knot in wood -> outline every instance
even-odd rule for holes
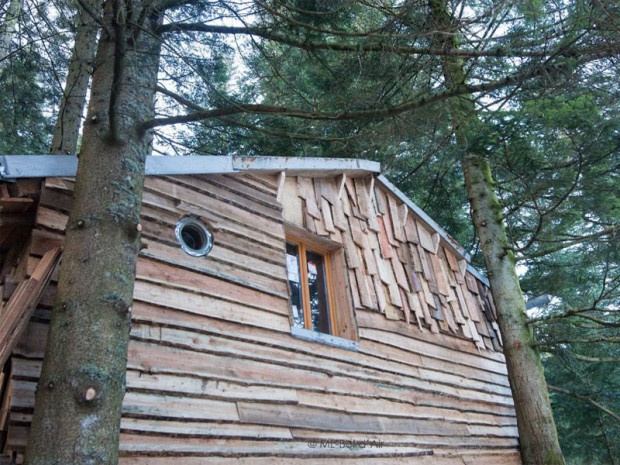
[[[97,395],[97,391],[92,387],[89,387],[86,391],[84,397],[87,402],[89,402],[93,400]]]

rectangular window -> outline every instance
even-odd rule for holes
[[[343,249],[340,244],[312,234],[298,227],[289,224],[285,226],[287,235],[286,250],[286,263],[287,275],[290,292],[291,332],[293,336],[353,350],[357,349],[357,333],[348,278]]]
[[[330,316],[333,305],[330,301],[332,293],[329,275],[329,256],[310,249],[302,242],[294,243],[288,242],[287,247],[287,269],[289,285],[291,292],[291,310],[293,318],[293,326],[307,329],[326,334],[333,334],[334,319]]]

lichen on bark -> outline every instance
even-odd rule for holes
[[[140,32],[134,35],[135,41],[119,60],[115,53],[115,38],[103,33],[99,41],[88,114],[84,128],[73,200],[66,233],[56,304],[53,311],[25,462],[32,465],[64,464],[113,464],[117,462],[122,401],[125,391],[125,376],[136,260],[140,244],[140,235],[137,228],[144,177],[144,166],[149,146],[149,135],[137,130],[141,122],[153,117],[155,84],[158,70],[160,43],[155,31],[161,15],[152,9]],[[122,141],[109,139],[111,81],[119,63],[123,67],[122,80],[116,88],[117,124]],[[102,18],[109,32],[114,30],[113,0],[104,3]],[[149,11],[152,1],[145,0],[133,4]],[[122,27],[132,27],[128,21]]]

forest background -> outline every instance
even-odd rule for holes
[[[475,153],[488,164],[509,243],[504,244],[515,260],[522,291],[530,303],[528,328],[534,331],[536,351],[541,354],[562,450],[570,464],[618,464],[620,455],[620,321],[620,133],[619,102],[620,6],[617,1],[389,1],[385,0],[125,1],[74,1],[4,0],[0,6],[0,154],[78,153],[97,41],[109,36],[120,64],[142,33],[158,37],[160,50],[156,82],[143,84],[155,99],[154,112],[140,121],[154,153],[164,155],[270,155],[362,158],[380,161],[386,175],[473,254],[475,264],[484,269],[480,235],[474,227],[463,171],[464,153]],[[139,7],[150,6],[159,15],[156,27],[146,26]],[[112,89],[122,81],[120,65],[110,75]],[[114,134],[114,105],[109,104],[111,138],[123,138]],[[121,26],[129,31],[120,42]]]

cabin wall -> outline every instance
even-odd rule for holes
[[[245,464],[345,463],[392,464],[518,464],[517,429],[503,356],[494,349],[498,342],[484,288],[469,274],[463,274],[463,263],[394,197],[371,179],[315,178],[245,175],[148,178],[144,196],[142,234],[145,245],[138,264],[121,439],[120,464],[165,464],[180,456],[185,464],[238,463],[241,456]],[[344,245],[347,275],[358,328],[359,348],[356,352],[291,337],[285,257],[285,222],[293,223]],[[7,452],[23,457],[54,292],[51,284],[13,356]],[[31,271],[46,250],[61,243],[70,202],[71,180],[48,179],[42,192],[28,266]],[[214,231],[215,246],[209,256],[197,259],[182,252],[173,234],[177,219],[189,213],[199,215]]]

